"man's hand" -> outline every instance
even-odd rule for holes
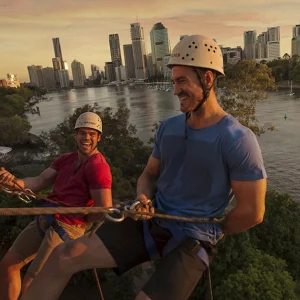
[[[12,186],[14,185],[16,180],[15,176],[8,172],[5,168],[1,167],[0,170],[0,183],[6,184],[7,185]]]
[[[151,204],[151,203],[145,194],[139,194],[136,200],[141,202],[142,203],[138,206],[137,207],[136,211],[141,212],[146,212],[155,213],[154,208]],[[152,218],[152,216],[142,215],[136,214],[138,215],[133,215],[133,219],[138,220],[147,220]]]

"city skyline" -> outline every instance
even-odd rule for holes
[[[138,21],[144,29],[144,34],[147,53],[151,53],[150,34],[151,29],[155,23],[162,22],[168,30],[171,48],[179,41],[180,35],[189,34],[203,34],[216,39],[219,44],[228,47],[244,46],[243,41],[243,31],[255,30],[262,33],[267,27],[280,26],[281,36],[281,56],[285,53],[291,53],[292,27],[300,23],[298,13],[300,6],[299,0],[290,0],[287,4],[279,0],[270,1],[254,0],[249,4],[231,0],[225,3],[219,0],[214,1],[214,7],[210,7],[209,3],[200,3],[194,0],[190,0],[188,7],[182,1],[153,1],[146,3],[142,1],[132,0],[125,1],[115,0],[99,4],[99,1],[92,0],[80,1],[76,0],[50,1],[40,0],[37,5],[36,0],[25,0],[14,2],[0,3],[1,44],[0,53],[0,77],[5,77],[7,73],[17,74],[21,82],[30,80],[26,66],[41,65],[45,68],[52,67],[53,50],[52,38],[59,37],[64,59],[70,64],[75,59],[83,63],[88,70],[91,64],[99,65],[102,70],[106,61],[111,61],[108,39],[109,34],[119,33],[122,57],[124,62],[123,44],[131,44],[130,31],[130,24]]]

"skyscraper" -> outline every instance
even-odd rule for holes
[[[105,75],[106,79],[110,82],[115,81],[115,71],[113,65],[113,63],[111,62],[105,62]]]
[[[131,37],[133,50],[133,54],[135,67],[135,74],[137,79],[145,79],[147,75],[146,74],[146,59],[147,61],[146,52],[144,38],[143,28],[140,25],[140,23],[132,23],[131,25],[130,23]]]
[[[300,34],[299,36],[293,37],[291,41],[291,56],[295,55],[299,55],[300,57]]]
[[[299,55],[300,57],[300,23],[299,25],[295,25],[293,28],[293,37],[291,41],[291,56],[295,55]]]
[[[293,38],[299,36],[300,36],[300,24],[296,25],[293,27]]]
[[[109,37],[109,41],[111,56],[111,60],[113,63],[114,67],[118,67],[122,65],[122,61],[121,54],[120,46],[119,35],[117,34],[110,34]]]
[[[59,70],[58,73],[59,78],[60,82],[60,87],[63,88],[69,88],[70,84],[69,78],[69,74],[68,70],[62,69],[63,70]]]
[[[53,66],[55,77],[56,82],[57,86],[60,86],[60,81],[58,73],[58,71],[63,69],[62,67],[62,63],[61,58],[57,57],[56,57],[52,59]]]
[[[60,58],[61,63],[62,67],[63,70],[64,68],[64,62],[61,48],[60,43],[60,41],[58,37],[56,38],[51,39],[53,40],[53,44],[55,56],[55,58]]]
[[[91,74],[93,79],[95,79],[99,77],[100,75],[99,70],[99,66],[92,64],[91,65]]]
[[[253,31],[245,31],[244,34],[244,43],[245,59],[248,60],[254,60],[256,56],[255,54],[256,40],[256,32],[255,30]]]
[[[82,87],[84,86],[84,82],[86,79],[84,65],[78,61],[76,60],[75,60],[71,63],[72,75],[73,75],[74,87]]]
[[[164,65],[163,60],[164,56],[170,54],[170,48],[169,44],[168,31],[166,27],[161,23],[156,23],[150,32],[151,47],[152,53],[152,62],[155,74],[158,75],[162,75],[164,72]]]
[[[44,85],[43,75],[42,70],[43,69],[41,65],[37,66],[36,65],[32,65],[27,67],[29,75],[30,81],[30,83],[38,87],[43,87]]]
[[[125,61],[126,73],[128,79],[132,79],[136,77],[135,73],[135,69],[133,53],[133,49],[132,44],[125,44],[127,45],[123,45],[124,57]]]
[[[259,35],[258,35],[256,43],[256,56],[254,56],[258,59],[262,59],[267,57],[267,50],[266,46],[268,41],[268,32],[263,32]]]
[[[45,68],[43,68],[42,71],[43,76],[44,84],[45,89],[50,90],[54,89],[56,88],[56,84],[54,74],[54,69],[49,67]]]

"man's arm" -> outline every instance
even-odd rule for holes
[[[95,190],[90,190],[90,194],[92,198],[94,201],[94,206],[97,207],[112,207],[113,205],[112,200],[112,196],[111,189],[99,189]],[[93,222],[101,220],[101,219],[103,216],[103,214],[101,213],[97,213],[95,214],[89,214],[85,216],[85,221],[88,222]]]
[[[235,196],[237,201],[237,205],[229,212],[224,220],[220,225],[224,234],[229,234],[238,233],[246,230],[262,222],[264,217],[265,209],[266,183],[266,179],[260,179],[262,180],[250,181],[231,181],[231,185]]]
[[[26,189],[30,189],[34,192],[37,192],[51,186],[54,182],[57,175],[57,171],[49,167],[49,168],[45,169],[41,174],[35,177],[29,177],[22,179],[16,179],[13,175],[3,168],[1,168],[0,173],[0,183],[3,183],[13,187],[16,189],[21,189],[19,188]]]
[[[137,196],[139,199],[139,195],[143,195],[147,197],[147,199],[152,199],[152,196],[153,198],[156,187],[156,183],[159,176],[160,170],[160,160],[156,158],[155,158],[151,155],[145,168],[143,172],[139,178],[137,182]]]
[[[143,212],[149,212],[154,213],[154,208],[148,205],[148,200],[151,200],[153,198],[156,187],[156,183],[159,176],[160,170],[160,160],[156,158],[151,155],[145,168],[143,172],[139,178],[137,184],[137,200],[141,202],[144,205],[140,207],[136,210]],[[140,219],[150,219],[150,216],[143,216],[137,215],[133,217],[135,220]]]

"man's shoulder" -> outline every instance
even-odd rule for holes
[[[180,114],[168,117],[163,120],[163,123],[172,124],[180,122],[185,121],[186,117],[186,114],[184,113],[180,113]]]
[[[57,158],[61,160],[74,159],[76,156],[77,158],[77,153],[76,151],[74,152],[70,152],[62,154]]]
[[[186,117],[184,113],[183,113],[176,115],[165,118],[161,123],[161,128],[176,128],[177,126],[182,127],[182,126],[185,122]]]
[[[100,164],[108,164],[105,158],[102,153],[101,154],[100,152],[92,156],[91,159],[89,159],[87,163],[91,165]]]
[[[229,142],[232,143],[232,142],[236,142],[243,138],[252,137],[254,136],[254,133],[247,127],[241,124],[237,119],[230,115],[226,118],[225,126],[223,128],[223,138]]]

